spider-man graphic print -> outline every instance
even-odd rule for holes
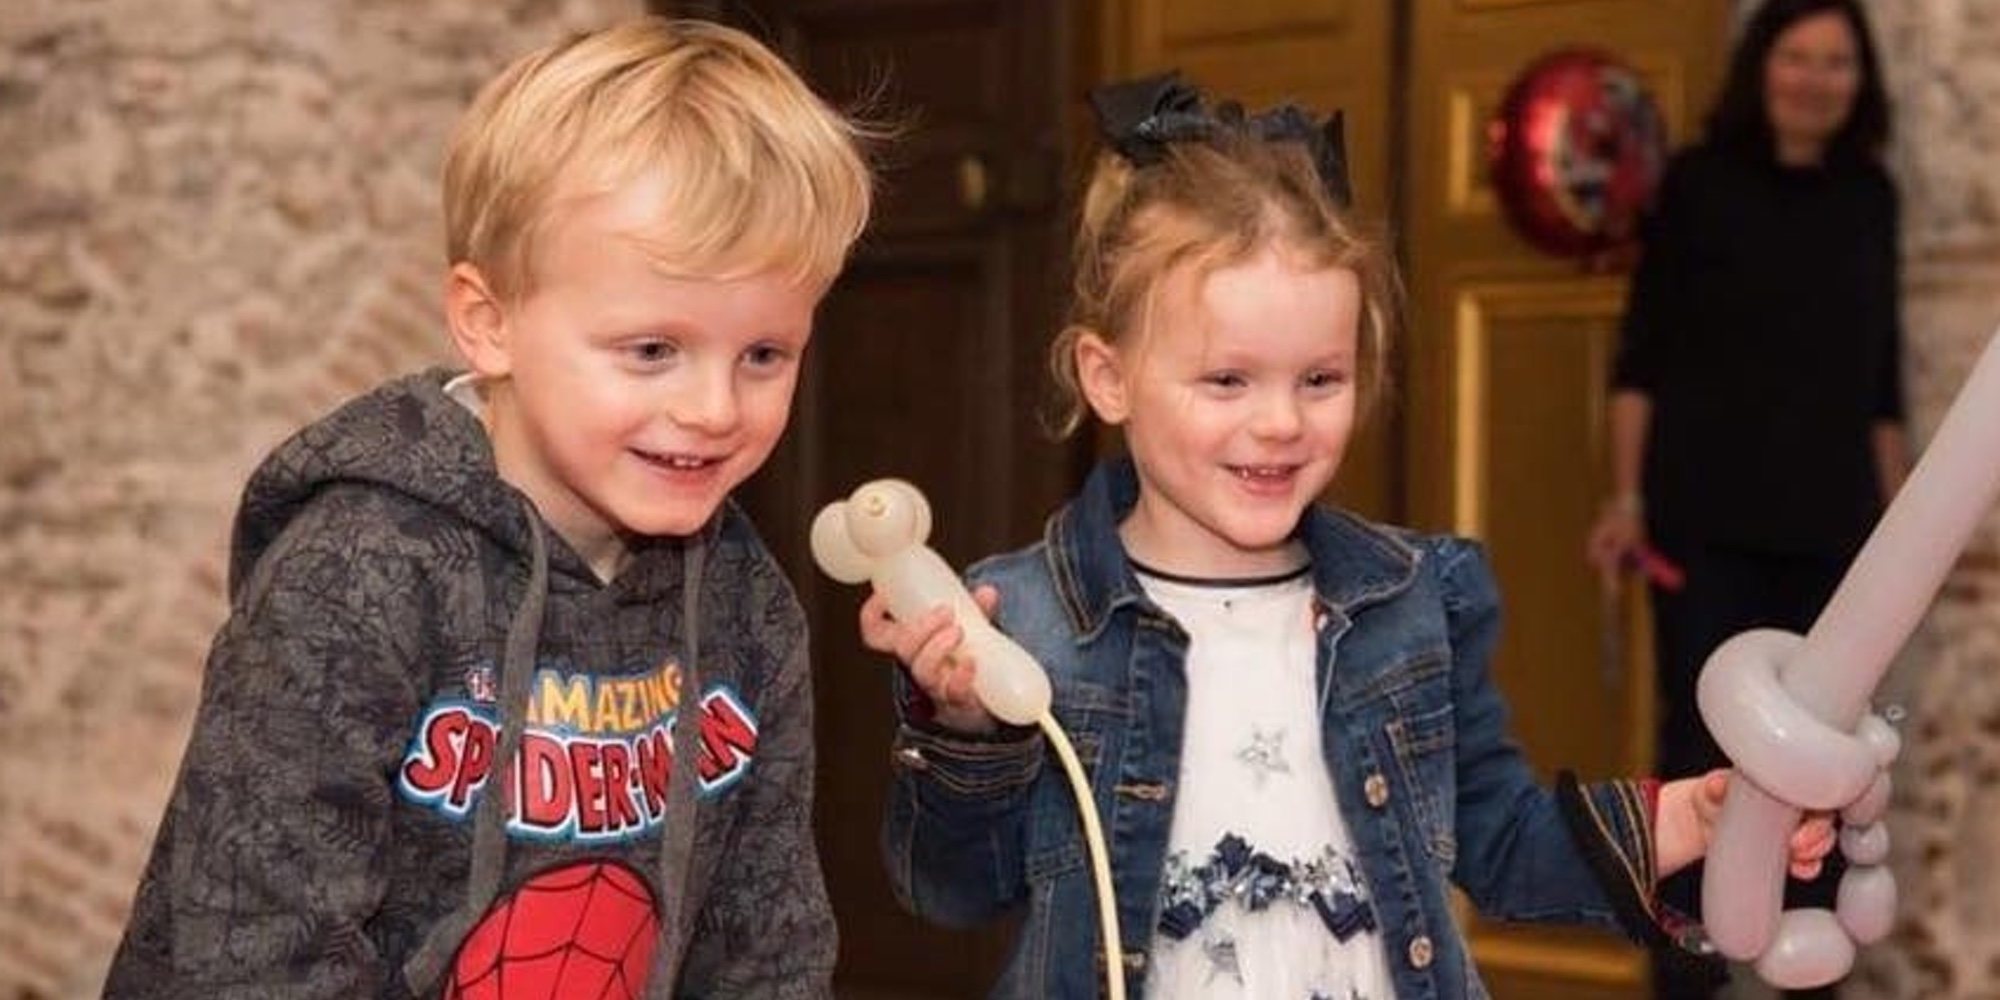
[[[646,881],[629,867],[614,861],[596,860],[570,864],[542,872],[498,900],[463,942],[442,995],[443,1000],[634,1000],[643,995],[657,936],[658,920],[654,897]]]

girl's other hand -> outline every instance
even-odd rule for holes
[[[1733,771],[1720,767],[1698,777],[1666,782],[1661,787],[1656,832],[1658,875],[1663,878],[1705,855],[1714,835],[1714,831]],[[1817,877],[1838,839],[1832,813],[1804,812],[1788,843],[1790,876],[1806,881]]]
[[[988,733],[997,729],[997,720],[982,706],[972,688],[977,666],[970,658],[956,651],[965,635],[945,605],[935,607],[913,622],[903,623],[893,617],[881,595],[872,593],[860,608],[860,630],[864,644],[870,649],[896,657],[909,671],[910,675],[934,707],[936,723],[964,733]],[[987,584],[973,589],[972,598],[989,617],[998,606],[998,590]]]

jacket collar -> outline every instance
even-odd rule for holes
[[[1121,604],[1144,601],[1144,594],[1116,531],[1137,501],[1139,486],[1135,468],[1127,455],[1102,462],[1091,474],[1079,496],[1050,518],[1045,531],[1045,552],[1056,587],[1079,638],[1093,639]],[[1359,608],[1407,590],[1415,578],[1419,553],[1395,533],[1342,511],[1317,504],[1307,507],[1299,528],[1309,554],[1317,599],[1326,608],[1348,617]]]

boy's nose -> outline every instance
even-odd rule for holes
[[[733,427],[738,419],[739,409],[734,379],[725,373],[702,373],[676,387],[667,404],[668,415],[677,424],[711,433],[723,432]]]

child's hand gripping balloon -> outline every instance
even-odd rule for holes
[[[1045,673],[1023,649],[993,628],[987,617],[998,597],[986,587],[977,603],[943,559],[925,544],[931,528],[930,507],[918,488],[902,480],[879,479],[860,486],[845,500],[830,504],[816,517],[810,535],[815,560],[827,574],[846,583],[872,582],[875,592],[861,612],[864,641],[873,649],[895,654],[911,667],[914,678],[938,706],[940,723],[970,732],[992,727],[987,714],[1014,725],[1032,726],[1049,711],[1051,692]]]
[[[1729,768],[1717,768],[1698,776],[1665,782],[1660,788],[1655,848],[1659,878],[1665,878],[1701,858],[1712,842],[1728,789],[1735,776]],[[1787,839],[1787,871],[1792,878],[1810,880],[1818,876],[1839,837],[1829,812],[1806,813]]]
[[[859,611],[863,643],[870,649],[893,656],[907,666],[911,678],[930,700],[935,723],[963,733],[991,733],[998,724],[978,699],[973,683],[978,667],[969,655],[959,650],[965,635],[950,607],[938,605],[913,622],[905,622],[894,616],[881,592],[872,592]],[[983,585],[971,591],[974,601],[990,617],[998,605],[998,594],[994,587]]]

